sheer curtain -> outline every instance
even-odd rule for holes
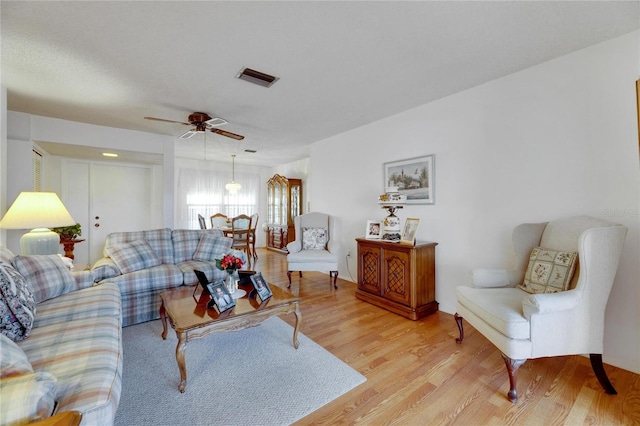
[[[176,201],[176,229],[199,229],[198,213],[206,218],[207,227],[211,227],[210,216],[216,213],[222,213],[230,217],[242,214],[251,215],[259,210],[259,202],[260,178],[259,174],[235,172],[235,180],[243,186],[236,194],[230,194],[225,188],[225,184],[230,181],[230,173],[226,171],[186,168],[179,168],[177,176]]]

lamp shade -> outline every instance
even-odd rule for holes
[[[0,222],[0,228],[11,229],[34,229],[21,237],[20,244],[23,255],[50,254],[56,254],[58,250],[59,235],[47,228],[68,226],[75,225],[75,221],[71,216],[57,195],[50,192],[21,192]]]
[[[0,222],[0,228],[9,229],[18,229],[49,228],[75,225],[75,221],[65,207],[56,193],[50,192],[21,192]]]

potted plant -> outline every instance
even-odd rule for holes
[[[77,224],[71,226],[51,228],[52,231],[60,235],[60,242],[67,241],[71,241],[75,240],[79,236],[81,236],[81,227],[80,223],[75,223]]]

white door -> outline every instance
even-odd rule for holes
[[[151,220],[152,190],[152,170],[150,166],[88,162],[79,160],[65,160],[62,167],[62,197],[67,208],[76,221],[82,224],[82,236],[86,241],[75,245],[74,255],[76,264],[91,264],[103,256],[104,244],[107,234],[114,232],[143,230],[152,228]]]

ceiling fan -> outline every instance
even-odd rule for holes
[[[144,117],[144,119],[195,126],[195,129],[189,130],[180,136],[181,139],[189,139],[198,133],[202,133],[208,130],[214,133],[237,140],[243,140],[244,136],[216,128],[220,126],[227,124],[227,121],[219,117],[211,117],[207,114],[202,112],[194,112],[188,116],[188,122],[177,121],[152,117]]]

